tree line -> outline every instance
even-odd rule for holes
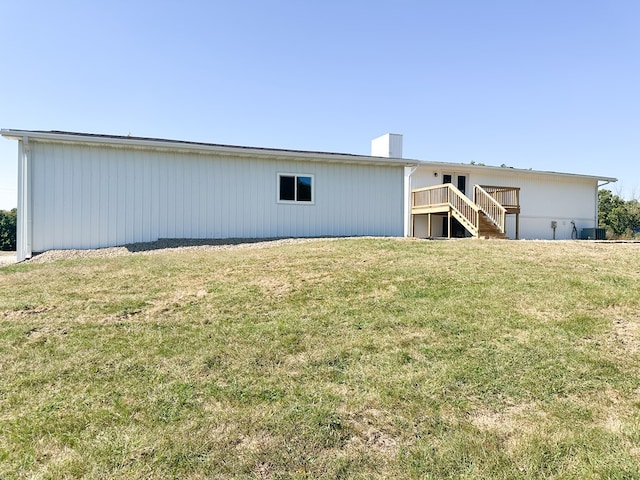
[[[602,189],[598,191],[599,202],[598,207],[599,227],[607,229],[607,238],[615,239],[626,238],[640,238],[640,202],[636,199],[626,201],[619,196],[614,194],[608,190]]]

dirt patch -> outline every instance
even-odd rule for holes
[[[524,434],[530,434],[535,431],[539,427],[539,423],[547,417],[546,413],[538,408],[535,403],[529,402],[509,406],[501,411],[480,410],[472,413],[469,419],[472,424],[480,430],[495,433],[505,439],[505,446],[509,452],[514,450],[518,442],[518,437]]]
[[[398,441],[389,433],[390,429],[390,425],[384,425],[388,415],[376,409],[370,409],[368,410],[350,415],[349,422],[355,433],[348,441],[348,447],[356,449],[361,449],[372,450],[382,454],[395,454],[398,447]]]
[[[612,341],[616,344],[621,346],[627,353],[636,354],[640,353],[640,315],[623,318],[621,317],[614,318],[612,332]]]

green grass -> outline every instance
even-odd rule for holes
[[[621,479],[640,477],[640,245],[579,242],[422,241],[347,239],[249,249],[169,251],[109,258],[89,258],[0,268],[0,478],[384,478]]]

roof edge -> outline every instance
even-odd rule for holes
[[[475,170],[502,171],[512,171],[521,174],[536,174],[541,175],[564,176],[574,178],[584,178],[611,183],[617,182],[618,178],[593,175],[493,166],[447,162],[425,161],[400,158],[392,158],[342,153],[242,146],[146,137],[140,137],[61,131],[50,131],[1,129],[0,134],[6,138],[20,140],[26,136],[30,139],[55,142],[78,143],[117,146],[128,146],[143,148],[225,154],[243,156],[276,157],[302,160],[348,163],[372,164],[376,165],[454,167]]]
[[[609,183],[614,183],[618,181],[618,178],[594,175],[560,172],[508,167],[458,163],[430,161],[420,161],[418,167],[430,166],[435,167],[451,167],[468,169],[473,170],[483,170],[505,172],[516,172],[519,174],[530,174],[556,176],[562,176],[574,178],[582,178],[608,182]]]
[[[352,154],[259,147],[240,146],[158,138],[125,136],[61,131],[41,131],[2,129],[0,134],[6,138],[20,140],[25,137],[34,140],[67,143],[79,143],[114,146],[127,146],[143,148],[188,151],[206,153],[214,153],[245,156],[274,157],[345,163],[355,163],[400,166],[416,166],[418,161],[399,158],[376,157]]]

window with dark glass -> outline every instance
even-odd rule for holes
[[[279,195],[278,200],[285,202],[305,202],[309,203],[313,202],[313,176],[308,175],[279,174]]]
[[[294,176],[286,176],[282,175],[284,176],[280,176],[280,194],[279,199],[285,201],[295,201],[295,184],[296,184]]]

